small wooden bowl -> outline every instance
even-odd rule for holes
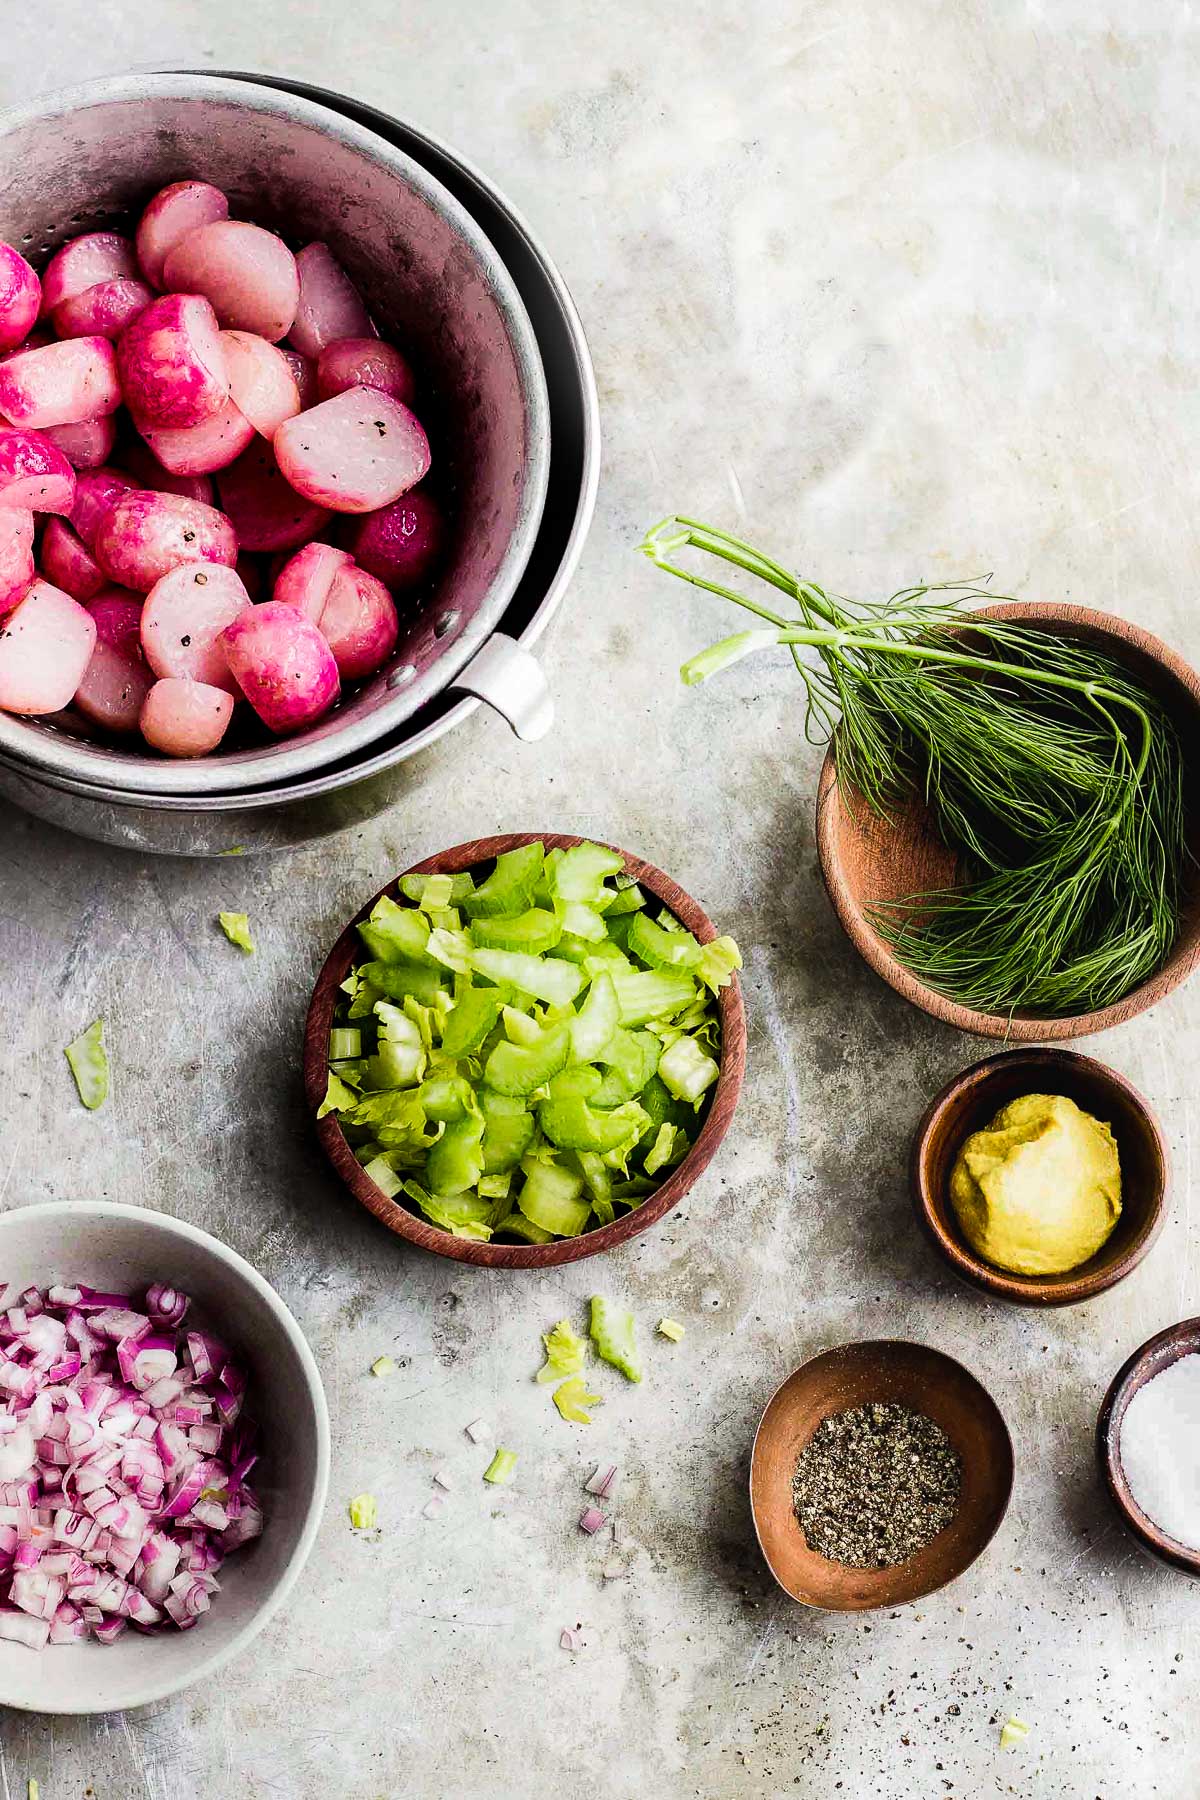
[[[1013,1449],[1006,1423],[987,1391],[965,1367],[933,1348],[908,1342],[885,1340],[852,1344],[828,1350],[797,1369],[775,1392],[763,1415],[754,1443],[750,1477],[751,1504],[759,1545],[775,1579],[795,1601],[827,1610],[853,1611],[895,1606],[922,1598],[954,1580],[982,1553],[1003,1520],[1013,1485]],[[793,1507],[792,1482],[800,1453],[824,1417],[873,1402],[898,1403],[924,1414],[942,1428],[962,1459],[962,1487],[958,1511],[952,1523],[913,1557],[888,1569],[859,1569],[829,1560],[809,1548]]]
[[[1047,1307],[1080,1303],[1110,1288],[1127,1276],[1149,1251],[1166,1219],[1169,1182],[1169,1153],[1157,1116],[1131,1083],[1102,1063],[1075,1052],[1048,1047],[1004,1052],[964,1070],[934,1099],[917,1128],[910,1156],[910,1190],[917,1217],[938,1250],[958,1275],[991,1295],[1024,1304]],[[1062,1275],[1024,1276],[998,1269],[977,1255],[964,1238],[950,1199],[950,1172],[968,1135],[985,1127],[1005,1104],[1027,1093],[1062,1094],[1111,1127],[1117,1140],[1122,1176],[1122,1213],[1111,1236],[1094,1257]]]
[[[836,777],[836,735],[821,772],[817,803],[817,846],[822,877],[839,921],[862,958],[904,999],[957,1028],[1014,1042],[1064,1040],[1105,1030],[1146,1010],[1188,978],[1200,961],[1200,889],[1194,879],[1185,897],[1178,940],[1161,969],[1118,1002],[1097,1011],[1071,1016],[1049,1017],[1026,1012],[987,1014],[964,1007],[928,986],[906,968],[876,931],[869,916],[872,905],[954,885],[958,874],[957,856],[937,837],[928,810],[918,797],[887,819],[878,818],[857,795],[843,796]],[[1186,766],[1194,772],[1200,762],[1200,676],[1173,651],[1141,626],[1093,609],[1062,603],[1004,603],[979,609],[979,616],[1044,626],[1118,657],[1162,702],[1179,731]],[[1187,838],[1193,858],[1200,856],[1200,786],[1193,772],[1185,787],[1189,807]]]
[[[489,1243],[459,1238],[422,1220],[382,1192],[357,1161],[335,1115],[315,1119],[327,1087],[329,1033],[340,986],[362,949],[356,930],[384,894],[396,897],[399,877],[375,895],[356,914],[337,941],[317,979],[305,1026],[303,1069],[306,1100],[325,1154],[349,1191],[391,1230],[427,1251],[455,1260],[499,1268],[538,1268],[565,1264],[608,1251],[652,1227],[681,1200],[707,1167],[729,1127],[744,1079],[747,1039],[744,1005],[737,976],[719,992],[718,1004],[721,1032],[720,1070],[698,1137],[686,1157],[642,1205],[609,1224],[576,1237],[538,1245]],[[403,873],[460,873],[493,861],[499,854],[539,840],[549,848],[570,848],[586,840],[577,835],[550,832],[500,835],[471,841],[431,856]],[[719,934],[700,906],[665,873],[633,854],[608,845],[625,859],[625,872],[651,893],[703,944]]]
[[[1125,1363],[1109,1387],[1098,1417],[1096,1439],[1097,1455],[1102,1479],[1124,1525],[1144,1549],[1171,1567],[1200,1578],[1200,1553],[1178,1544],[1141,1510],[1130,1490],[1120,1459],[1121,1427],[1127,1407],[1139,1389],[1185,1355],[1200,1352],[1200,1318],[1191,1318],[1165,1329],[1148,1340]]]

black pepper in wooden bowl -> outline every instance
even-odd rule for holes
[[[800,1453],[793,1482],[794,1509],[810,1549],[831,1560],[858,1568],[891,1568],[913,1556],[955,1520],[962,1483],[961,1457],[939,1426],[923,1414],[896,1403],[870,1403],[825,1417]]]

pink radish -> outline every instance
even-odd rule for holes
[[[221,504],[232,521],[242,550],[271,552],[294,549],[316,536],[329,520],[329,511],[304,499],[282,478],[270,445],[259,439],[229,469],[219,472],[217,483]]]
[[[314,624],[319,624],[335,575],[352,564],[352,559],[347,552],[323,543],[312,542],[297,551],[284,565],[275,578],[272,597],[277,602],[294,606]]]
[[[138,261],[147,280],[155,287],[163,287],[163,265],[168,254],[184,236],[203,225],[228,217],[229,205],[227,198],[219,189],[203,181],[185,179],[159,191],[149,203],[137,228],[136,247]]]
[[[233,401],[258,433],[270,439],[280,424],[300,411],[300,393],[288,359],[281,350],[264,338],[248,332],[229,330],[221,333]]]
[[[68,513],[69,521],[81,540],[89,549],[93,549],[100,524],[104,516],[123,495],[136,489],[138,484],[128,475],[116,469],[106,466],[91,471],[81,472],[76,479],[74,502]]]
[[[441,556],[444,537],[444,519],[437,502],[418,488],[386,507],[346,522],[338,535],[357,563],[385,583],[394,596],[419,586],[427,579]]]
[[[203,294],[210,300],[222,326],[258,334],[273,343],[286,336],[295,318],[300,286],[295,257],[278,235],[251,223],[223,220],[198,227],[182,238],[168,253],[163,268],[163,281],[171,290]]]
[[[140,718],[141,732],[152,747],[175,757],[191,757],[205,755],[217,747],[226,730],[234,708],[234,696],[220,688],[192,680],[168,677],[155,682],[146,695]]]
[[[419,421],[406,405],[371,389],[352,388],[283,423],[273,441],[279,468],[290,485],[310,501],[343,513],[367,513],[389,504],[423,478],[430,465],[429,443]]]
[[[41,570],[48,581],[81,603],[89,602],[109,585],[107,577],[70,525],[60,518],[52,518],[47,523],[40,549]]]
[[[322,401],[353,387],[368,387],[388,394],[407,405],[412,403],[416,389],[415,377],[407,360],[397,349],[376,337],[336,339],[322,350],[318,362],[318,393]]]
[[[41,285],[35,272],[23,256],[9,245],[0,242],[0,352],[7,352],[20,346],[32,330],[41,308]]]
[[[115,583],[145,594],[171,569],[193,562],[217,562],[233,568],[238,552],[237,538],[229,519],[214,508],[173,494],[135,490],[119,498],[101,519],[93,548],[96,560]]]
[[[133,480],[131,485],[152,491],[172,493],[210,505],[215,503],[215,488],[209,475],[176,475],[165,469],[144,440],[136,439],[122,451],[122,462]]]
[[[300,251],[295,259],[300,281],[299,303],[290,333],[291,344],[304,355],[316,358],[327,345],[339,339],[368,337],[374,334],[374,328],[360,295],[325,243],[313,242]]]
[[[145,424],[141,426],[142,434],[157,460],[172,474],[180,476],[208,475],[233,463],[255,438],[254,427],[230,399],[220,411],[200,424],[182,429]]]
[[[109,415],[102,418],[43,428],[41,434],[62,453],[76,470],[93,469],[103,466],[115,446],[117,431],[115,416]]]
[[[92,600],[87,608],[97,628],[96,645],[74,697],[74,705],[90,720],[113,731],[129,733],[137,729],[142,705],[154,679],[142,654],[139,632],[142,604],[121,590],[114,588]]]
[[[48,582],[36,580],[0,627],[0,709],[31,716],[58,712],[69,704],[87,667],[96,641],[96,623],[82,606]]]
[[[12,608],[35,576],[33,552],[34,516],[28,509],[0,508],[0,618]]]
[[[323,635],[293,606],[270,601],[241,612],[226,629],[221,640],[230,669],[242,692],[268,728],[281,736],[315,722],[335,702],[340,691],[337,664]]]
[[[50,316],[55,332],[60,339],[97,335],[115,341],[125,329],[154,299],[153,289],[134,277],[122,277],[94,285],[62,302]]]
[[[53,343],[43,348],[24,351],[0,363],[0,413],[13,424],[35,429],[93,419],[115,412],[122,398],[113,346],[104,337],[90,336]]]
[[[315,404],[318,397],[317,388],[317,365],[314,361],[288,346],[279,346],[280,352],[286,359],[298,389],[301,410],[305,410]]]
[[[161,578],[149,592],[141,620],[141,644],[147,660],[157,675],[178,677],[236,691],[220,641],[223,630],[252,603],[235,571],[219,563],[195,562],[177,567]]]
[[[222,409],[229,397],[229,385],[216,317],[208,300],[199,294],[168,294],[151,303],[124,332],[118,344],[117,354],[124,397],[137,422],[179,428],[199,425]]]
[[[42,277],[43,311],[51,315],[59,306],[97,284],[123,278],[137,278],[138,270],[132,241],[116,233],[101,232],[82,235],[70,241],[59,250],[47,266]]]
[[[77,480],[74,470],[63,453],[37,433],[0,427],[0,507],[13,508],[35,512],[70,513],[75,499]]]
[[[386,587],[376,577],[351,564],[335,573],[319,623],[319,629],[332,650],[340,675],[347,680],[356,680],[374,673],[388,657],[396,643],[399,628],[396,608]]]

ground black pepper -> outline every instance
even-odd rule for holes
[[[911,1557],[951,1523],[958,1509],[962,1473],[960,1457],[940,1427],[924,1415],[895,1403],[875,1403],[831,1415],[823,1420],[800,1454],[793,1482],[794,1508],[809,1547],[827,1558],[854,1567],[891,1567]]]

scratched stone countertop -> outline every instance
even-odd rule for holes
[[[342,88],[421,123],[491,171],[555,251],[591,333],[605,419],[605,469],[595,530],[544,653],[561,718],[551,738],[526,748],[481,713],[427,756],[405,802],[371,824],[279,858],[173,863],[106,849],[0,814],[0,1186],[4,1204],[97,1195],[159,1207],[212,1230],[259,1266],[295,1312],[322,1366],[334,1425],[334,1476],[319,1548],[285,1612],[219,1680],[145,1712],[85,1720],[0,1716],[0,1796],[16,1800],[36,1775],[43,1800],[328,1800],[557,1800],[563,1793],[689,1797],[1187,1799],[1198,1790],[1187,1725],[1200,1703],[1197,1590],[1133,1552],[1098,1491],[1090,1437],[1102,1390],[1127,1353],[1158,1328],[1199,1310],[1190,1174],[1200,983],[1089,1047],[1141,1085],[1165,1118],[1175,1164],[1174,1212],[1156,1251],[1117,1292],[1048,1318],[992,1304],[953,1283],[913,1229],[904,1185],[907,1140],[929,1094],[985,1049],[909,1009],[860,965],[835,926],[815,869],[811,807],[818,755],[802,741],[795,676],[761,660],[691,693],[674,676],[682,656],[732,627],[720,604],[658,578],[630,549],[645,525],[675,507],[732,524],[836,590],[877,595],[919,579],[992,574],[999,591],[1107,605],[1198,656],[1196,482],[1200,42],[1189,9],[1162,1],[716,0],[581,8],[539,0],[306,0],[54,0],[6,12],[0,99],[161,58],[275,69]],[[747,948],[750,1080],[725,1148],[684,1206],[608,1261],[505,1277],[410,1253],[336,1190],[300,1112],[296,1050],[311,977],[346,916],[397,869],[441,846],[490,829],[601,832],[665,865]],[[961,1582],[918,1606],[867,1618],[807,1614],[775,1590],[752,1541],[746,1492],[748,1450],[764,1400],[789,1369],[831,1342],[873,1334],[935,1342],[981,1373],[1009,1418],[1019,1456],[1013,1504],[995,1545]],[[633,1305],[645,1334],[664,1311],[686,1323],[684,1343],[651,1342],[641,1388],[610,1379],[591,1431],[567,1429],[531,1380],[540,1332],[599,1287]],[[620,1463],[628,1576],[602,1581],[611,1547],[577,1531],[582,1481],[597,1457]],[[111,1102],[91,1116],[74,1101],[61,1046],[102,1012],[116,1069]],[[495,1492],[461,1427],[482,1414],[520,1455],[517,1480]],[[246,959],[215,928],[220,908],[249,912],[260,948]],[[379,1535],[352,1534],[345,1502],[365,1488],[379,1496]],[[458,1478],[441,1521],[419,1516],[439,1464]],[[998,1751],[999,1723],[1016,1711],[1032,1728],[1018,1749]],[[584,1648],[564,1653],[558,1632],[579,1621]],[[384,1382],[367,1370],[386,1351],[400,1368]]]

